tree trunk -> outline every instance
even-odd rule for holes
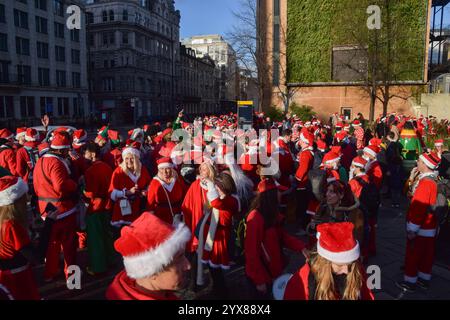
[[[389,85],[385,86],[385,87],[383,103],[383,117],[386,117],[387,113],[388,106],[389,102],[390,92],[390,86]]]

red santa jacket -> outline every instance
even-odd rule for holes
[[[294,160],[289,148],[289,147],[286,143],[282,138],[278,138],[277,142],[278,144],[275,149],[271,156],[274,157],[278,156],[279,158],[279,166],[281,174],[285,177],[289,177],[293,173],[294,169]]]
[[[72,178],[76,181],[78,181],[80,177],[84,175],[86,170],[89,166],[89,163],[87,159],[85,159],[83,154],[81,154],[81,148],[77,149],[73,149],[75,150],[71,156],[71,166],[73,170],[72,174]]]
[[[309,300],[310,296],[309,287],[309,279],[311,271],[309,264],[306,264],[295,273],[288,282],[285,291],[283,300]],[[365,271],[361,267],[361,273],[363,274],[363,278],[360,296],[360,300],[374,300],[373,294],[367,286],[366,275]]]
[[[207,186],[202,186],[200,178],[196,180],[196,181],[192,183],[187,192],[182,204],[182,210],[185,224],[188,226],[192,234],[194,234],[198,223],[203,215],[203,206],[207,200],[206,196],[207,190]],[[186,252],[194,252],[197,248],[198,244],[198,240],[196,237],[192,237],[192,238],[186,245]]]
[[[300,240],[288,234],[282,226],[283,217],[279,214],[275,226],[266,229],[264,225],[264,218],[257,210],[253,210],[247,217],[247,226],[246,235],[244,243],[246,264],[245,267],[246,273],[255,285],[269,284],[275,279],[282,274],[287,262],[285,257],[283,256],[282,247],[286,247],[295,251],[300,252],[305,248],[305,244]]]
[[[120,205],[121,199],[125,201],[125,196],[124,189],[130,190],[137,185],[140,191],[148,190],[147,189],[151,180],[151,178],[146,168],[142,165],[140,177],[136,177],[123,171],[121,167],[117,167],[114,171],[111,180],[109,191],[111,195],[111,199],[115,202],[113,208],[113,212],[111,224],[115,226],[128,225],[138,218],[142,212],[141,205],[142,198],[139,194],[126,200],[130,202],[132,214],[122,215],[122,211]]]
[[[407,231],[416,232],[419,236],[428,237],[436,237],[437,221],[435,215],[431,213],[429,207],[434,205],[436,203],[437,193],[437,183],[432,179],[433,173],[421,175],[420,179],[417,184],[414,191],[410,206],[407,213]]]
[[[368,175],[364,174],[359,174],[361,175],[357,175],[356,177],[349,181],[349,185],[354,195],[359,199],[363,188],[363,186],[361,182],[358,180],[360,179],[367,183],[370,183],[370,180]]]
[[[77,206],[76,194],[77,188],[77,183],[70,178],[70,170],[65,160],[51,153],[47,153],[41,158],[37,162],[33,172],[34,177],[33,182],[35,192],[38,198],[38,203],[41,214],[44,214],[45,208],[48,202],[50,202],[59,210],[58,219],[61,219],[70,215],[76,212]]]
[[[312,150],[312,147],[308,147],[300,152],[299,156],[299,165],[295,176],[298,181],[299,181],[298,185],[298,189],[300,189],[305,190],[308,182],[308,172],[312,169],[314,161],[314,154]]]
[[[217,198],[211,201],[211,208],[218,210],[218,222],[213,241],[212,251],[203,250],[202,261],[215,268],[220,267],[223,269],[229,269],[229,259],[228,244],[230,239],[232,223],[232,217],[239,212],[239,201],[236,196],[228,195],[223,198],[224,199]],[[212,216],[211,214],[204,228],[204,239],[207,239],[208,234],[210,227]]]
[[[92,163],[90,167],[86,171],[84,175],[85,177],[85,188],[84,195],[87,199],[89,204],[87,211],[88,213],[103,212],[107,212],[111,210],[112,206],[111,200],[109,196],[109,187],[111,180],[113,171],[111,167],[104,162],[99,160]]]
[[[0,145],[0,166],[8,170],[12,175],[16,175],[16,156],[14,150],[11,146],[6,145],[2,145],[1,147]]]
[[[36,159],[31,159],[29,154],[33,154],[37,147],[39,143],[35,142],[25,142],[24,146],[16,151],[16,174],[22,178],[26,182],[28,182],[29,174],[33,170],[36,163]]]
[[[381,167],[378,161],[377,162],[376,160],[372,162],[367,171],[367,174],[372,182],[375,184],[379,191],[381,189],[382,185],[383,175]]]
[[[132,279],[127,276],[125,271],[123,270],[115,277],[112,283],[108,288],[106,292],[106,299],[109,300],[179,300],[173,293],[169,292],[154,292],[144,291],[136,285],[136,281]]]
[[[172,215],[181,214],[181,207],[184,196],[187,190],[187,187],[181,177],[174,177],[171,184],[166,184],[156,175],[151,182],[148,191],[147,199],[148,211],[152,212],[161,219],[170,224],[174,223]],[[170,200],[170,206],[168,205]]]

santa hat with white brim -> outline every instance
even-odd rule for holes
[[[28,186],[21,178],[13,176],[5,176],[0,178],[0,206],[4,206],[13,204],[17,200],[21,198],[22,196],[28,192]]]

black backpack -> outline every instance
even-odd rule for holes
[[[448,220],[450,195],[450,181],[446,179],[438,178],[427,178],[436,182],[437,186],[437,192],[436,201],[435,205],[431,206],[429,209],[430,212],[434,214],[437,220],[438,226],[445,224]]]
[[[379,191],[378,190],[374,183],[368,183],[360,177],[355,178],[362,186],[362,190],[359,198],[361,209],[366,210],[369,217],[372,217],[376,216],[379,207],[381,203]]]

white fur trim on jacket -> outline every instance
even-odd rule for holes
[[[374,157],[377,157],[377,153],[376,153],[372,150],[369,148],[367,147],[363,149],[363,152],[367,153]]]
[[[176,229],[168,239],[157,247],[137,255],[124,257],[124,265],[128,276],[133,279],[141,279],[159,273],[168,265],[172,262],[175,255],[184,248],[186,244],[191,238],[191,233],[184,223],[181,223],[177,225]]]
[[[4,206],[13,204],[14,202],[20,198],[25,194],[28,192],[28,185],[20,178],[19,177],[17,183],[0,192],[0,206]]]

